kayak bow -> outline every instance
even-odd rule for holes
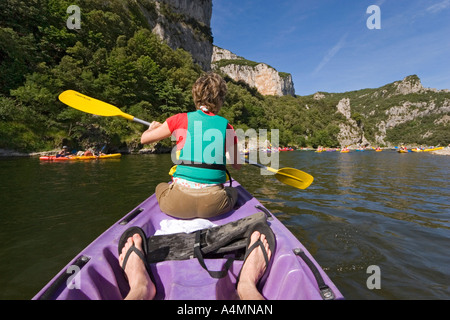
[[[35,296],[34,300],[41,299],[76,300],[80,299],[103,300],[119,300],[124,298],[130,289],[118,262],[118,242],[124,231],[134,226],[142,228],[148,237],[154,235],[156,231],[161,229],[163,221],[180,221],[161,213],[155,196],[154,194],[106,231],[78,255]],[[210,220],[214,224],[219,226],[239,220],[259,212],[265,212],[269,224],[276,238],[276,247],[266,272],[258,288],[265,298],[272,300],[306,300],[343,299],[342,295],[330,279],[308,251],[283,224],[237,182],[233,181],[239,193],[239,200],[236,207],[233,211]],[[179,261],[167,261],[151,264],[151,272],[157,289],[156,300],[211,300],[220,299],[225,300],[236,299],[236,280],[242,266],[243,261],[234,261],[225,278],[218,280],[212,278],[202,267],[197,259]],[[204,259],[210,270],[221,270],[226,259]]]

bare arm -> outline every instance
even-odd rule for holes
[[[238,148],[237,140],[236,134],[234,130],[235,129],[227,129],[226,134],[227,134],[226,139],[226,149],[228,150],[226,155],[229,162],[230,161],[231,161],[232,167],[238,171],[241,167],[240,156]]]
[[[234,150],[233,154],[234,158],[232,163],[232,167],[237,170],[240,170],[241,166],[240,160],[240,156],[238,148],[238,144],[234,144]]]
[[[150,144],[170,137],[172,134],[169,129],[167,122],[164,122],[164,124],[154,121],[151,125],[148,130],[143,133],[141,137],[141,143],[144,144]]]

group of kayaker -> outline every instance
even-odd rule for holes
[[[80,156],[96,156],[105,155],[102,151],[98,152],[96,152],[92,149],[88,149],[85,151],[79,151],[75,154],[76,153],[72,152],[69,151],[67,146],[63,146],[62,150],[56,154],[57,159],[58,158],[63,157]]]
[[[238,194],[236,188],[223,186],[227,182],[226,160],[230,160],[233,168],[239,170],[241,166],[238,161],[239,153],[236,133],[226,118],[217,115],[223,105],[227,91],[226,82],[217,74],[210,72],[201,76],[195,83],[192,90],[192,94],[197,111],[188,113],[177,114],[167,119],[164,123],[154,122],[142,135],[141,140],[142,144],[150,144],[168,138],[173,135],[176,139],[179,162],[173,175],[172,184],[162,183],[157,186],[155,192],[161,211],[171,216],[182,219],[205,218],[211,218],[231,211],[237,202]],[[130,292],[125,299],[154,299],[156,292],[155,285],[152,283],[143,247],[143,235],[137,233],[130,236],[120,250],[119,261],[128,279],[130,286]],[[237,291],[241,299],[264,299],[257,289],[257,284],[264,273],[272,253],[265,235],[256,231],[251,236],[248,253],[241,270],[237,287]],[[213,135],[213,140],[204,138]],[[205,141],[212,141],[209,145]]]

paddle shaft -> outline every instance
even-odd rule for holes
[[[247,159],[244,159],[245,162],[249,164],[266,170],[276,174],[278,173],[278,170],[274,169],[270,167],[265,166],[261,164],[251,161]]]
[[[276,169],[269,167],[263,165],[249,160],[248,159],[244,159],[245,162],[249,164],[266,170],[272,172],[277,179],[281,182],[299,189],[305,189],[310,186],[314,179],[311,175],[297,169],[290,168],[286,168]]]
[[[151,123],[148,122],[137,118],[135,117],[134,116],[132,121],[145,125],[149,127],[150,127]]]
[[[128,120],[145,125],[149,127],[150,127],[151,123],[148,122],[141,119],[135,117],[129,114],[123,112],[119,110],[121,112],[118,114],[114,116],[120,116]],[[104,108],[105,107],[107,107],[105,102]],[[94,114],[95,114],[95,112],[91,112]],[[97,101],[99,101],[98,99]],[[73,107],[72,105],[71,107]],[[86,112],[85,110],[84,112]]]
[[[303,180],[298,177],[288,174],[284,172],[279,172],[281,171],[270,167],[265,166],[261,164],[253,162],[249,160],[245,159],[245,162],[249,164],[266,170],[271,172],[275,174],[275,175],[280,174],[288,178],[294,179],[297,180]],[[299,173],[301,172],[299,171],[298,171]]]

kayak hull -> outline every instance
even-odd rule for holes
[[[38,158],[42,161],[65,161],[86,160],[92,160],[113,159],[120,159],[122,154],[118,153],[117,154],[113,154],[97,156],[77,156],[63,157],[49,156],[45,156]]]
[[[413,152],[429,152],[436,151],[444,149],[444,147],[440,147],[438,148],[422,149],[412,149]]]
[[[149,238],[160,228],[161,221],[174,219],[161,212],[154,194],[106,231],[74,259],[39,292],[33,299],[70,300],[119,300],[125,297],[129,289],[128,284],[119,265],[117,249],[119,240],[123,232],[134,226],[141,227]],[[302,251],[310,259],[325,283],[333,293],[335,299],[344,299],[337,288],[307,250],[278,219],[268,211],[238,183],[234,180],[234,186],[238,189],[239,195],[238,208],[228,213],[212,219],[211,222],[217,225],[226,224],[262,211],[269,215],[269,223],[276,237],[276,248],[272,256],[266,275],[260,283],[259,291],[269,300],[319,300],[323,299],[314,274],[308,266],[294,251]],[[197,259],[181,261],[166,261],[151,265],[152,278],[157,288],[156,300],[236,300],[236,280],[243,263],[242,261],[235,261],[225,278],[219,280],[211,278],[207,272],[200,265]],[[209,270],[221,270],[226,260],[222,259],[209,259],[205,260]]]

